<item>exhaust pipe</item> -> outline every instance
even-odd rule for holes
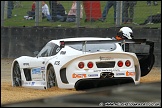
[[[103,72],[100,74],[100,78],[113,78],[114,77],[114,73],[108,72]]]
[[[105,73],[101,73],[101,78],[106,78],[107,76],[107,74]]]

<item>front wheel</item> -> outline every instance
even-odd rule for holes
[[[15,63],[13,69],[13,86],[22,86],[21,78],[21,74],[19,64],[17,63]]]
[[[56,77],[53,66],[50,66],[47,71],[47,88],[50,88],[54,86],[57,86],[57,82]]]

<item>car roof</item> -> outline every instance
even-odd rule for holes
[[[49,41],[51,42],[59,45],[60,43],[60,41],[79,41],[92,40],[113,40],[111,38],[107,38],[97,37],[76,37],[72,38],[65,38],[54,40]]]

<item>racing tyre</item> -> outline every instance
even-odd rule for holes
[[[17,63],[15,63],[13,69],[13,86],[22,86],[21,78],[21,74],[19,64]]]
[[[153,55],[149,55],[146,59],[142,60],[143,59],[140,60],[141,70],[141,77],[146,76],[151,70],[155,62],[155,56]]]
[[[54,86],[57,86],[57,82],[56,77],[54,70],[55,69],[51,66],[50,66],[47,71],[47,88],[50,88]]]

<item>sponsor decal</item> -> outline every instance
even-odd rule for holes
[[[103,69],[99,70],[94,70],[94,72],[120,72],[120,70],[118,69]]]
[[[135,72],[128,72],[127,70],[126,75],[127,76],[135,76]]]
[[[45,75],[46,74],[42,73],[42,78],[45,82]]]
[[[45,67],[41,67],[41,70],[45,70]]]
[[[60,51],[60,47],[59,46],[56,50],[56,52],[59,52]]]
[[[41,74],[40,68],[34,68],[36,69],[32,69],[32,74]]]
[[[24,66],[29,66],[29,63],[23,63]]]
[[[125,73],[116,73],[116,75],[125,75]]]
[[[55,61],[54,65],[60,65],[60,61]]]
[[[66,53],[66,51],[61,51],[60,53],[61,55],[65,55]]]
[[[99,59],[102,60],[111,60],[113,58],[109,57],[101,57],[100,55]]]
[[[86,74],[74,74],[76,73],[72,74],[72,78],[86,78]]]
[[[101,70],[94,70],[94,72],[101,72]]]
[[[31,79],[35,80],[41,80],[43,78],[37,77],[35,77]]]
[[[29,82],[24,82],[24,85],[29,85]]]
[[[88,77],[93,77],[98,76],[98,74],[88,74]]]
[[[31,85],[33,86],[35,83],[36,82],[32,82]]]
[[[117,69],[102,69],[102,72],[115,72],[113,71],[119,72],[121,70]]]
[[[46,83],[45,82],[41,82],[41,85],[45,85]]]

